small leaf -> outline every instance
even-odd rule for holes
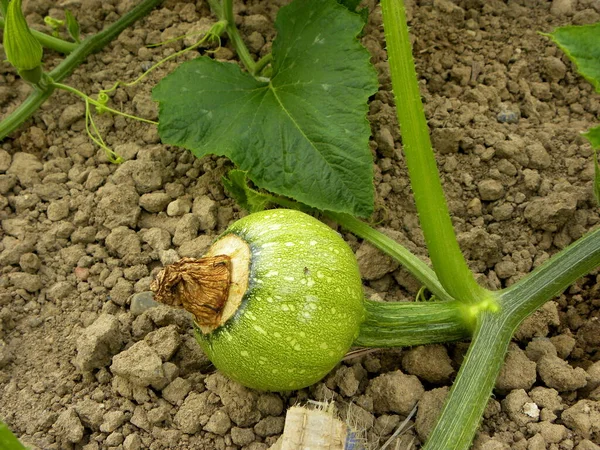
[[[65,14],[66,24],[67,30],[70,36],[76,43],[80,43],[80,28],[79,24],[77,20],[69,10],[65,10]]]
[[[600,93],[600,22],[591,25],[559,27],[551,33],[545,35],[550,37],[576,65],[578,72],[592,84],[597,92]]]
[[[153,92],[153,98],[160,103],[159,130],[163,142],[188,148],[198,157],[211,153],[228,156],[257,186],[323,210],[345,212],[365,217],[372,213],[374,196],[372,156],[368,144],[370,128],[366,118],[368,97],[377,91],[377,75],[369,61],[370,55],[355,38],[363,26],[360,18],[332,0],[296,0],[280,9],[275,25],[279,33],[273,43],[272,79],[255,78],[241,71],[237,64],[217,62],[205,56],[183,64],[158,84]]]
[[[225,188],[241,207],[252,213],[264,210],[270,202],[269,196],[266,194],[262,194],[248,187],[247,173],[241,170],[230,170],[227,175],[222,178],[222,181]]]
[[[600,148],[600,125],[595,127],[588,130],[587,132],[583,133],[583,136],[587,138],[591,144],[594,152],[594,168],[595,176],[593,190],[596,200],[600,206],[600,167],[598,159],[598,151]]]

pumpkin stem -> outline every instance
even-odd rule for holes
[[[193,314],[198,325],[212,329],[216,328],[220,325],[222,313],[228,298],[231,281],[231,258],[227,254],[197,259],[191,258],[184,258],[173,264],[166,266],[158,275],[151,285],[155,300],[161,303],[182,308]]]

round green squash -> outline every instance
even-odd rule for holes
[[[195,327],[197,340],[209,358],[218,369],[231,378],[248,387],[270,391],[294,390],[308,386],[322,379],[344,356],[357,336],[365,314],[363,302],[362,282],[354,254],[338,233],[316,219],[299,211],[278,209],[251,214],[234,223],[219,238],[204,256],[210,260],[225,256],[229,257],[231,278],[227,301],[216,324],[203,325],[197,320]]]

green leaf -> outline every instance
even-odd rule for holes
[[[369,54],[355,38],[362,28],[361,19],[332,0],[297,0],[281,8],[275,24],[279,33],[273,43],[272,79],[255,78],[241,71],[236,64],[217,62],[205,56],[185,63],[159,83],[153,91],[153,98],[160,103],[159,130],[163,142],[188,148],[198,157],[213,153],[228,156],[259,187],[293,198],[316,208],[349,213],[365,217],[373,211],[373,179],[372,158],[368,143],[370,128],[366,118],[368,97],[377,91],[377,75],[369,60]]]
[[[592,84],[597,92],[600,93],[600,22],[591,25],[575,26],[566,26],[555,29],[554,32],[545,35],[551,37],[554,41],[576,65],[578,72]],[[594,166],[595,170],[594,189],[594,194],[598,203],[600,204],[600,168],[598,160],[598,149],[600,149],[600,126],[596,126],[583,134],[590,142],[594,151]]]
[[[65,14],[66,24],[67,30],[70,36],[76,43],[80,43],[80,28],[79,24],[77,20],[69,10],[65,10]]]
[[[545,35],[550,37],[572,61],[576,64],[578,72],[592,84],[597,92],[600,93],[600,23],[589,25],[559,27],[551,33]]]
[[[593,149],[600,149],[600,125],[597,126],[592,128],[587,131],[588,132],[583,133],[583,135],[591,144]]]
[[[361,18],[364,24],[366,24],[368,20],[369,10],[367,6],[358,10],[357,9],[361,1],[362,0],[337,0],[338,3],[346,7],[349,11],[357,13]]]
[[[247,173],[241,170],[230,170],[227,175],[222,178],[222,181],[225,188],[241,207],[252,213],[264,210],[270,202],[270,196],[258,192],[248,187],[247,180]]]
[[[5,450],[26,450],[26,447],[21,444],[21,443],[14,435],[7,426],[7,425],[0,420],[0,449]]]
[[[356,12],[356,10],[361,0],[337,0],[338,3],[344,6],[349,10],[353,12]]]

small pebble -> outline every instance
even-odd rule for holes
[[[48,206],[47,215],[48,219],[54,222],[59,221],[68,217],[69,213],[69,205],[67,201],[57,201],[52,203]]]
[[[144,388],[151,385],[156,389],[161,389],[165,387],[168,382],[165,376],[160,356],[149,345],[146,341],[139,341],[124,351],[114,356],[110,368],[113,374],[121,376],[137,387]]]
[[[13,360],[13,356],[11,352],[9,351],[8,347],[4,341],[0,339],[0,369],[4,368],[6,366]]]
[[[568,16],[572,15],[574,10],[574,0],[553,0],[550,9],[551,14],[555,16],[561,17]]]
[[[204,427],[204,431],[205,430],[218,435],[225,435],[229,430],[232,424],[230,419],[226,412],[221,410],[217,410],[210,418],[208,422]]]
[[[111,433],[117,429],[125,422],[126,418],[125,414],[121,410],[110,411],[103,415],[103,422],[100,427],[100,431],[107,433]]]
[[[524,352],[520,349],[518,345],[511,343],[504,364],[496,381],[496,389],[503,393],[507,393],[514,390],[529,390],[536,380],[536,367],[535,363],[529,360]]]
[[[141,439],[137,433],[134,433],[129,435],[124,439],[123,446],[124,450],[137,450],[141,449],[142,445],[142,443]]]
[[[547,355],[541,358],[537,363],[537,370],[540,377],[546,385],[559,391],[572,391],[584,387],[587,383],[589,376],[585,370],[579,367],[574,368],[568,364],[568,362],[556,356]]]
[[[139,198],[139,205],[147,211],[151,213],[157,213],[163,211],[171,201],[171,198],[168,194],[160,192],[153,192],[144,194]]]
[[[231,429],[231,438],[233,443],[240,446],[249,444],[255,440],[255,434],[251,428],[241,428],[235,427]]]
[[[130,297],[130,309],[131,313],[135,316],[139,316],[148,309],[158,306],[158,302],[155,301],[153,297],[154,295],[152,291],[147,291],[134,294]]]
[[[186,199],[178,199],[169,203],[167,207],[167,215],[173,217],[177,216],[181,216],[190,212],[192,205],[190,201]]]
[[[518,389],[510,392],[502,402],[501,401],[503,411],[507,413],[508,417],[514,422],[520,426],[523,426],[536,420],[539,416],[539,412],[532,414],[534,407],[538,407],[535,404],[523,389]]]
[[[503,197],[505,192],[503,185],[499,181],[492,179],[486,179],[479,182],[477,186],[480,195],[480,199],[484,201],[494,201],[499,199]]]
[[[70,408],[61,413],[53,426],[55,433],[59,435],[64,441],[71,443],[79,443],[83,438],[84,432],[84,428],[77,414],[73,408]]]
[[[12,160],[12,156],[6,150],[2,149],[0,149],[0,173],[3,173],[7,171],[10,166]]]
[[[188,380],[178,377],[163,389],[162,394],[163,398],[173,405],[181,404],[187,395],[191,390],[192,387],[190,382]]]
[[[518,112],[506,110],[501,110],[497,115],[497,121],[501,123],[505,123],[514,124],[518,123],[520,119],[520,113]]]
[[[32,273],[37,271],[41,266],[41,262],[39,258],[36,254],[32,253],[25,253],[20,257],[19,262],[20,267],[25,271]]]

